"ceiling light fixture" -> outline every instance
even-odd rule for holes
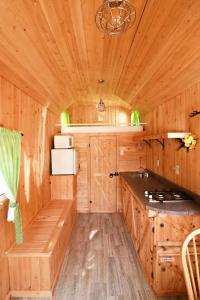
[[[106,81],[103,79],[98,79],[98,83],[101,84],[102,84]]]
[[[123,33],[124,32],[134,24],[136,17],[136,11],[135,7],[131,4],[130,4],[128,0],[105,0],[102,5],[101,5],[97,11],[95,21],[96,19],[96,24],[99,30],[109,35],[118,35]]]
[[[106,109],[105,105],[102,99],[101,98],[99,102],[96,106],[96,110],[99,112],[104,112]]]

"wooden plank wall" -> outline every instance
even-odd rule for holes
[[[153,133],[154,134],[169,131],[187,131],[194,133],[199,139],[196,149],[188,152],[184,149],[176,151],[180,144],[177,140],[169,139],[165,141],[165,148],[163,152],[161,145],[154,141],[152,141],[152,147],[147,146],[147,167],[150,169],[174,182],[191,190],[196,193],[200,194],[200,159],[199,161],[200,153],[200,115],[189,119],[189,114],[194,110],[200,110],[200,81],[185,89],[178,95],[172,98],[160,105],[155,109],[144,116],[144,120],[149,124],[145,127],[149,134]],[[180,175],[175,175],[175,166],[179,166],[180,170]],[[158,167],[157,160],[159,160],[159,165]]]
[[[90,177],[90,166],[89,161],[90,163],[89,135],[83,134],[85,135],[76,135],[75,138],[75,146],[77,150],[78,154],[78,164],[77,185],[77,210],[80,212],[88,212],[89,210],[90,185],[89,179]]]
[[[6,79],[0,77],[0,126],[21,131],[25,134],[22,139],[21,167],[19,193],[18,199],[20,203],[24,227],[28,224],[41,207],[50,199],[49,170],[50,166],[50,153],[49,149],[51,144],[51,140],[54,133],[57,116],[50,112],[43,106],[16,87]],[[5,299],[6,296],[9,290],[9,285],[7,261],[5,254],[5,250],[7,250],[14,241],[13,225],[6,222],[7,207],[6,203],[0,206],[0,235],[1,239],[0,248],[0,299]]]
[[[140,169],[141,168],[145,168],[146,166],[146,159],[145,154],[146,156],[145,145],[141,142],[139,141],[134,139],[134,134],[118,134],[117,141],[118,141],[117,150],[117,168],[118,172],[123,172],[136,171]]]
[[[78,103],[80,104],[74,104],[70,106],[69,110],[71,119],[71,123],[110,123],[114,124],[125,123],[130,122],[130,118],[131,110],[126,107],[121,106],[112,104],[109,104],[105,101],[106,108],[105,112],[97,112],[96,109],[96,104],[95,102],[86,104]]]
[[[200,58],[199,54],[200,50],[199,36],[200,32],[200,0],[142,0],[132,1],[136,9],[136,20],[134,26],[123,35],[112,37],[99,32],[94,21],[94,17],[98,8],[102,1],[96,0],[73,1],[75,0],[61,1],[50,0],[24,1],[0,0],[0,73],[8,76],[38,98],[41,102],[50,101],[51,108],[54,112],[65,108],[76,101],[96,99],[100,95],[115,102],[119,99],[126,101],[140,110],[146,112],[168,98],[176,94],[199,78]],[[106,80],[103,84],[99,84],[98,79]]]
[[[6,218],[8,207],[8,203],[7,201],[0,205],[0,235],[1,239],[0,246],[0,299],[3,300],[5,299],[9,291],[9,274],[7,256],[6,258],[5,251],[10,247],[13,242],[14,238],[13,225],[10,223],[6,222]]]

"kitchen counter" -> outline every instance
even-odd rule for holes
[[[133,193],[141,202],[146,208],[161,213],[165,214],[180,215],[191,215],[200,214],[200,196],[197,195],[180,187],[161,177],[152,172],[149,172],[149,178],[141,178],[137,172],[121,172],[120,174],[126,181],[131,189]],[[160,189],[168,189],[170,188],[175,188],[187,192],[194,200],[185,200],[184,202],[168,203],[149,203],[149,200],[144,196],[145,191],[151,191],[155,189],[159,190]]]

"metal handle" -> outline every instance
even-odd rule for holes
[[[110,173],[109,176],[111,178],[114,176],[119,176],[119,173],[117,172],[113,173]]]

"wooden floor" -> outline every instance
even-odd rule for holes
[[[132,300],[139,300],[144,299],[155,300],[157,299],[148,285],[139,267],[134,250],[124,225],[120,214],[80,214],[73,232],[70,246],[66,254],[54,296],[54,300]],[[177,298],[162,298],[159,300],[170,299],[179,299]],[[20,300],[29,298],[14,298]]]

